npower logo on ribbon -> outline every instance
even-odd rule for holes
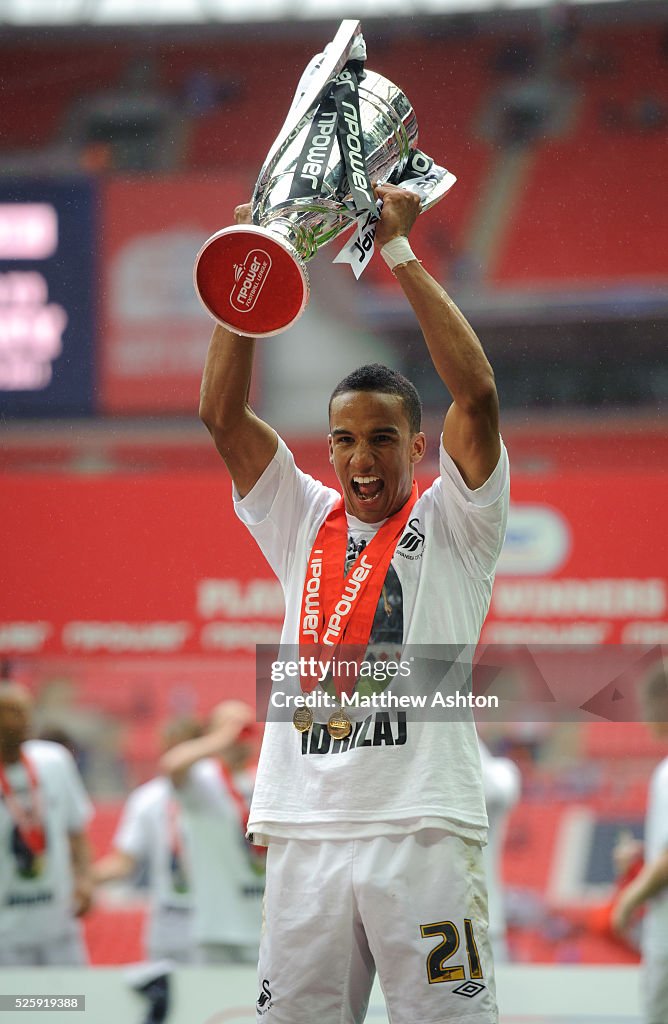
[[[264,250],[255,248],[250,250],[242,265],[234,264],[235,283],[230,294],[230,302],[233,308],[242,313],[250,312],[254,308],[272,265],[271,256]]]

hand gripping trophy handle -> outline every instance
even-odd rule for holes
[[[238,334],[256,337],[276,335],[289,327],[301,316],[310,295],[306,264],[323,245],[354,225],[361,214],[377,212],[370,181],[398,184],[420,194],[422,212],[437,203],[457,179],[417,149],[417,121],[408,99],[395,85],[374,72],[362,70],[366,53],[359,22],[345,19],[332,42],[310,62],[301,79],[286,120],[263,165],[252,196],[252,224],[224,228],[208,238],[197,255],[194,274],[195,288],[205,308],[219,323]]]

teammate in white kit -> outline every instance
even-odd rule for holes
[[[195,962],[205,964],[256,962],[260,935],[265,875],[265,853],[250,845],[246,836],[254,773],[249,770],[255,725],[252,709],[241,701],[226,701],[212,711],[206,732],[200,737],[182,742],[167,752],[160,761],[162,770],[172,781],[181,813],[187,862],[192,891]]]
[[[91,904],[92,886],[86,826],[92,815],[92,808],[71,754],[61,744],[29,739],[32,704],[31,694],[21,685],[3,681],[0,685],[0,966],[84,966],[88,959],[78,918],[88,910]]]
[[[643,1024],[665,1024],[668,1019],[668,756],[655,769],[651,778],[645,827],[644,866],[636,876],[620,893],[613,911],[612,924],[622,934],[628,927],[637,908],[647,903],[647,912],[643,922],[642,937],[643,972],[642,995],[644,1007]],[[665,663],[656,668],[645,682],[643,695],[648,725],[655,736],[668,740],[668,676]],[[638,851],[634,843],[628,854],[635,857]]]
[[[518,767],[510,758],[494,756],[481,740],[480,746],[485,800],[489,826],[488,841],[484,849],[488,896],[489,937],[493,952],[495,963],[506,962],[509,958],[503,881],[502,876],[502,858],[510,812],[519,800],[521,789],[521,775]]]
[[[454,399],[444,420],[439,477],[418,497],[413,472],[425,453],[418,394],[408,380],[383,366],[362,367],[336,387],[330,405],[329,451],[344,497],[298,470],[283,440],[247,406],[254,342],[215,327],[203,376],[200,412],[233,478],[235,506],[284,587],[286,608],[281,644],[329,643],[330,634],[358,644],[476,644],[489,604],[494,573],[504,536],[508,502],[508,461],[498,433],[498,402],[492,370],[474,332],[450,298],[417,261],[406,240],[420,206],[412,194],[389,185],[376,189],[384,204],[375,240],[413,307],[435,367]],[[257,1019],[268,1024],[356,1024],[364,1019],[374,974],[378,970],[391,1022],[495,1024],[497,1017],[482,857],[487,828],[477,738],[473,721],[416,721],[379,712],[348,722],[337,713],[327,722],[298,717],[295,722],[271,721],[266,727],[249,824],[256,842],[268,843],[264,931],[260,950]]]
[[[180,809],[171,781],[164,776],[159,775],[138,787],[130,794],[125,804],[112,843],[113,849],[93,865],[94,882],[100,884],[129,877],[143,864],[147,865],[150,890],[150,906],[144,937],[145,956],[150,961],[172,960],[183,963],[192,962],[194,954],[192,931],[192,899],[185,856],[183,829]],[[162,753],[180,743],[201,735],[200,723],[188,718],[179,718],[166,723],[161,732]]]

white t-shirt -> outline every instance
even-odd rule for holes
[[[665,758],[656,768],[651,778],[645,827],[645,862],[650,863],[665,853],[668,848],[668,758]],[[643,952],[645,956],[668,958],[668,888],[665,888],[648,902],[646,915],[643,924]]]
[[[357,722],[353,739],[332,741],[324,728],[317,725],[301,736],[288,721],[267,722],[249,824],[256,841],[265,842],[267,837],[340,838],[414,831],[421,827],[438,826],[482,842],[487,829],[477,737],[473,721],[412,721],[388,725],[382,712],[375,712],[364,726]],[[495,568],[504,539],[509,497],[509,471],[505,446],[490,478],[475,492],[467,488],[450,456],[440,447],[440,475],[415,503],[385,579],[393,601],[392,618],[401,618],[399,645],[476,645],[489,606]],[[280,438],[276,455],[252,490],[242,500],[235,495],[236,512],[248,527],[284,588],[286,610],[281,642],[297,650],[302,593],[309,554],[321,524],[339,498],[338,493],[300,471]],[[349,517],[354,539],[377,530]]]
[[[194,914],[193,932],[197,944],[223,943],[230,945],[257,947],[261,929],[264,882],[264,861],[252,852],[244,835],[240,812],[226,785],[219,763],[214,759],[204,759],[191,766],[185,783],[176,790],[183,814],[184,833],[190,868]],[[234,776],[235,785],[249,803],[252,790],[252,778],[241,773]]]
[[[71,929],[73,918],[73,881],[69,835],[83,831],[92,816],[92,807],[71,754],[61,744],[31,739],[23,744],[22,750],[34,767],[38,784],[38,799],[46,832],[46,851],[41,857],[38,873],[33,876],[13,820],[0,794],[0,946],[28,945],[57,938]],[[17,802],[30,812],[32,805],[30,782],[23,764],[19,762],[3,767]]]
[[[113,841],[115,848],[148,866],[151,899],[144,940],[150,956],[156,959],[169,956],[186,954],[192,946],[192,900],[185,857],[181,811],[170,781],[164,777],[156,777],[133,791],[127,799]]]

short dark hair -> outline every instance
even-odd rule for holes
[[[331,415],[331,405],[334,398],[342,394],[353,391],[375,392],[400,396],[411,432],[418,433],[421,428],[422,404],[417,390],[411,381],[397,371],[379,363],[373,363],[358,368],[342,379],[333,390],[329,402],[329,410]]]

